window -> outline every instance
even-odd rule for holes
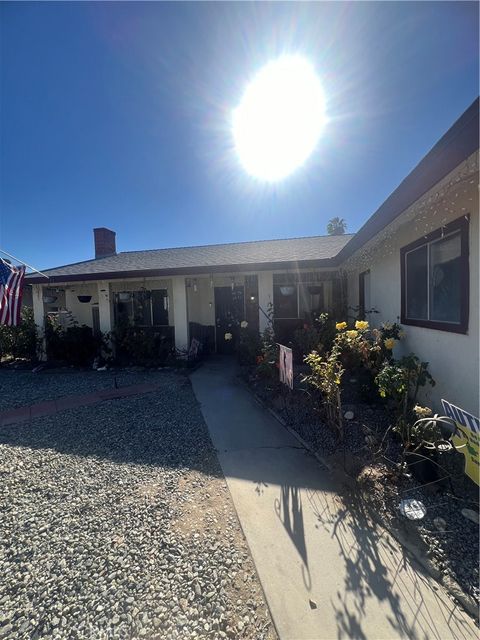
[[[168,313],[168,293],[166,289],[149,291],[143,290],[131,292],[129,299],[122,300],[118,293],[115,297],[115,316],[117,324],[128,324],[141,327],[162,326],[166,326],[169,324]]]
[[[468,247],[468,218],[461,218],[424,238],[401,249],[402,287],[402,323],[461,333],[466,333],[468,325],[469,283]]]
[[[273,289],[274,307],[274,313],[275,319],[294,319],[298,318],[298,302],[297,285],[274,285]]]
[[[371,308],[370,295],[370,270],[359,273],[359,320],[365,320],[366,314]]]

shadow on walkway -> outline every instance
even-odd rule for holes
[[[344,566],[343,588],[337,590],[330,600],[336,618],[338,639],[357,638],[361,640],[373,637],[365,624],[371,629],[371,621],[367,619],[367,607],[370,601],[375,601],[388,609],[387,619],[391,629],[391,636],[416,640],[455,638],[459,640],[476,637],[473,625],[462,615],[458,615],[458,608],[445,594],[441,594],[442,590],[424,571],[421,566],[407,557],[404,550],[390,536],[372,521],[360,496],[351,491],[346,491],[342,498],[332,500],[331,496],[318,492],[308,491],[309,505],[316,517],[319,529],[327,533],[337,542],[339,554]],[[429,596],[428,601],[424,596],[426,590]],[[319,546],[316,553],[322,553]]]

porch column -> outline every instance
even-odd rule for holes
[[[99,316],[100,331],[103,333],[109,333],[112,329],[112,307],[109,281],[100,281],[97,284],[98,288]]]
[[[175,345],[177,349],[188,349],[188,322],[187,305],[186,282],[184,277],[173,277],[172,280],[173,308],[175,335]]]
[[[37,283],[32,286],[32,295],[34,319],[36,327],[37,336],[39,339],[38,358],[42,361],[46,361],[45,321],[45,312],[43,298],[43,287]]]
[[[273,272],[261,271],[258,274],[258,293],[259,315],[259,329],[261,333],[269,326],[268,319],[265,314],[268,314],[270,309],[270,305],[273,304]]]

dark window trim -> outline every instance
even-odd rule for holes
[[[469,309],[469,229],[470,215],[465,215],[400,249],[401,298],[401,324],[426,328],[442,331],[464,334],[468,333]],[[460,323],[450,323],[428,320],[419,320],[406,318],[406,280],[405,255],[411,251],[460,229],[461,246],[460,317]]]
[[[365,306],[365,276],[370,273],[370,268],[358,274],[359,276],[359,320],[365,320],[366,311]]]

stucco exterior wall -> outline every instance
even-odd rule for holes
[[[98,288],[96,283],[91,284],[79,285],[73,285],[65,289],[65,308],[71,312],[74,318],[79,325],[93,326],[92,307],[98,305]],[[80,303],[77,296],[82,295],[92,296],[90,302],[86,303]]]
[[[469,238],[470,295],[468,332],[466,335],[412,326],[405,326],[406,338],[396,346],[395,355],[399,356],[413,352],[422,360],[430,362],[429,369],[436,382],[436,386],[421,392],[420,401],[441,412],[440,398],[444,398],[475,415],[479,415],[479,239],[478,154],[473,155],[412,206],[394,223],[371,242],[356,253],[343,265],[348,275],[348,305],[353,307],[359,304],[358,276],[360,272],[370,269],[370,303],[380,312],[370,316],[371,325],[375,326],[387,321],[399,321],[401,312],[400,255],[401,248],[463,215],[470,215]]]

